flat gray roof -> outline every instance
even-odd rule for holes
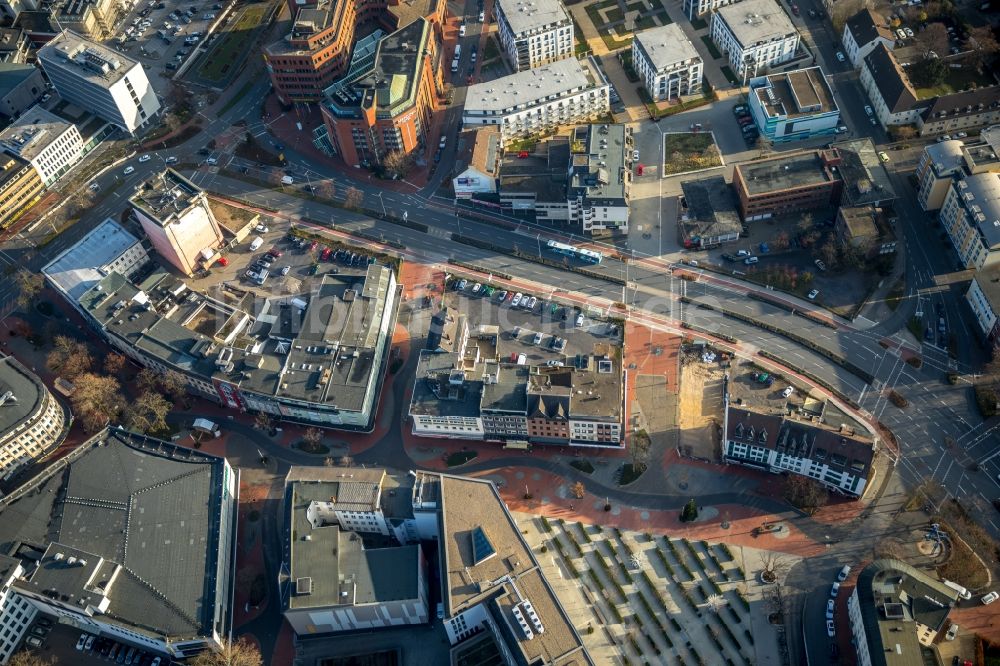
[[[797,31],[788,16],[775,0],[743,0],[740,2],[720,7],[716,11],[718,19],[723,20],[737,41],[745,48],[764,42],[780,39]]]
[[[135,194],[128,200],[132,205],[142,210],[151,219],[165,224],[181,215],[191,206],[198,202],[197,195],[203,190],[177,172],[168,168],[138,185]]]
[[[943,177],[949,175],[964,165],[963,144],[962,140],[952,139],[952,140],[928,144],[925,149],[933,169],[938,177]]]
[[[694,46],[688,38],[679,24],[672,23],[644,30],[635,34],[634,41],[646,55],[656,70],[668,70],[681,63],[692,62],[701,62],[701,58]]]
[[[818,150],[805,152],[780,155],[766,159],[737,164],[734,168],[742,174],[748,192],[753,196],[778,191],[830,182],[836,179],[834,175],[825,164]]]
[[[603,77],[590,65],[589,60],[579,61],[572,57],[539,67],[519,72],[487,82],[472,85],[467,90],[464,112],[480,115],[492,111],[502,114],[533,107],[547,101],[555,100],[576,92],[604,85]]]
[[[131,247],[140,241],[112,218],[108,218],[72,246],[61,253],[41,271],[74,301],[78,301],[85,293],[103,279],[104,275],[99,269],[115,260]]]
[[[480,410],[480,393],[483,389],[482,374],[478,377],[472,372],[462,374],[463,380],[460,384],[451,384],[450,380],[462,365],[462,360],[457,353],[441,353],[428,350],[421,350],[418,362],[409,413],[416,415],[478,417]]]
[[[560,0],[498,0],[496,6],[501,11],[512,31],[517,36],[538,32],[553,27],[570,24],[570,20],[565,8]]]
[[[574,127],[572,135],[573,145],[582,145],[583,151],[571,153],[571,171],[570,185],[571,191],[582,192],[588,202],[625,205],[626,191],[626,140],[626,129],[624,124],[597,125],[591,124]]]
[[[794,71],[769,75],[765,77],[767,83],[754,88],[754,92],[768,116],[790,118],[826,113],[838,109],[831,90],[819,66]]]
[[[133,59],[100,43],[92,41],[70,30],[64,30],[40,49],[37,54],[44,69],[56,66],[72,72],[77,76],[107,89],[140,63]]]
[[[1000,173],[982,173],[968,176],[955,184],[959,191],[964,206],[972,217],[972,221],[978,228],[988,247],[992,248],[1000,244]]]
[[[12,356],[0,356],[0,438],[13,432],[21,423],[33,415],[44,398],[46,389],[39,379]],[[9,392],[11,397],[3,398]]]
[[[15,121],[0,133],[0,143],[5,149],[18,155],[24,159],[30,161],[36,157],[55,140],[71,128],[72,124],[59,117],[40,106],[36,105],[27,110]]]

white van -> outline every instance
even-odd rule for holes
[[[250,245],[251,252],[255,252],[262,246],[264,241],[260,236],[254,238],[254,239]]]
[[[283,176],[281,181],[282,185],[290,185],[294,183],[293,177],[286,175],[284,176]]]

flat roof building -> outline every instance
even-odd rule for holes
[[[128,278],[148,263],[150,257],[139,240],[117,222],[108,218],[69,248],[63,251],[41,270],[51,285],[75,306],[84,294],[112,272],[117,272]]]
[[[498,0],[494,5],[500,43],[515,72],[539,67],[549,63],[572,57],[574,53],[574,25],[561,0]]]
[[[721,175],[682,182],[683,201],[687,206],[681,206],[679,224],[685,248],[710,248],[722,243],[738,241],[742,228],[742,224],[737,207],[737,202],[732,189]]]
[[[7,480],[27,465],[47,455],[62,443],[68,430],[67,413],[36,375],[11,356],[0,356],[0,478]]]
[[[720,50],[728,54],[729,64],[738,77],[754,77],[765,72],[769,68],[789,61],[794,57],[799,44],[799,35],[784,9],[774,0],[743,0],[736,3],[720,7],[712,15],[710,36]]]
[[[964,267],[979,269],[1000,259],[1000,173],[977,173],[953,180],[940,211],[939,218]]]
[[[872,205],[877,207],[886,205],[898,196],[892,181],[873,141],[866,137],[830,143],[830,148],[836,150],[841,160],[836,166],[836,170],[843,182],[839,204],[847,206],[861,206]]]
[[[836,167],[840,164],[840,155],[836,149],[785,154],[735,165],[733,173],[733,186],[737,195],[741,214],[745,221],[764,219],[777,215],[796,212],[838,203],[843,186],[843,182]]]
[[[49,80],[63,99],[94,113],[132,135],[148,125],[160,110],[160,102],[148,79],[140,62],[71,31],[64,30],[38,51],[37,56]]]
[[[703,61],[696,49],[678,24],[673,23],[652,28],[636,33],[632,43],[632,55],[633,67],[643,82],[647,91],[654,101],[670,100],[683,96],[694,95],[702,93]]]
[[[836,134],[840,125],[840,112],[831,88],[819,66],[759,77],[750,81],[749,110],[763,137],[775,144]]]
[[[193,183],[172,169],[167,169],[140,184],[129,201],[138,220],[157,253],[167,262],[183,274],[190,277],[201,267],[210,265],[218,255],[217,251],[223,244],[223,234],[203,191]]]
[[[220,645],[230,632],[238,475],[225,459],[118,429],[108,429],[88,440],[0,501],[0,548],[23,563],[26,573],[13,584],[14,593],[30,600],[32,604],[74,626],[143,649],[151,649],[180,659]]]
[[[71,123],[37,105],[29,109],[13,123],[0,132],[0,146],[6,151],[17,155],[33,165],[46,187],[52,184],[69,171],[83,156],[83,140],[75,124]]]
[[[931,211],[940,209],[952,181],[952,176],[957,173],[962,173],[965,166],[964,144],[961,140],[953,139],[952,140],[928,144],[924,149],[916,171],[918,183],[918,201],[923,209]]]
[[[44,184],[38,172],[32,164],[15,154],[7,152],[0,154],[0,230],[6,229],[18,219],[39,200],[44,189]]]

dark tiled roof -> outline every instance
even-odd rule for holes
[[[883,17],[867,8],[864,8],[848,20],[847,25],[858,46],[868,44],[881,36],[893,42],[895,38]]]
[[[933,122],[940,119],[949,119],[991,111],[995,111],[1000,105],[1000,86],[992,86],[961,92],[934,98],[923,114],[924,122]],[[939,117],[938,113],[945,114]]]
[[[878,44],[865,59],[865,65],[869,70],[884,101],[892,113],[902,112],[912,108],[918,102],[916,93],[893,54],[882,44]]]

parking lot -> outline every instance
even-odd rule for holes
[[[54,624],[42,641],[41,646],[24,644],[45,659],[50,659],[59,664],[71,664],[75,666],[95,666],[113,663],[126,664],[130,646],[91,634],[90,649],[85,649],[86,642],[78,651],[77,647],[82,631],[78,628],[56,622],[56,618],[40,614],[36,617],[33,627],[49,622]],[[158,662],[156,654],[136,648],[133,652],[130,666],[168,666],[172,661],[167,656],[160,656]],[[30,629],[24,640],[31,636]]]

